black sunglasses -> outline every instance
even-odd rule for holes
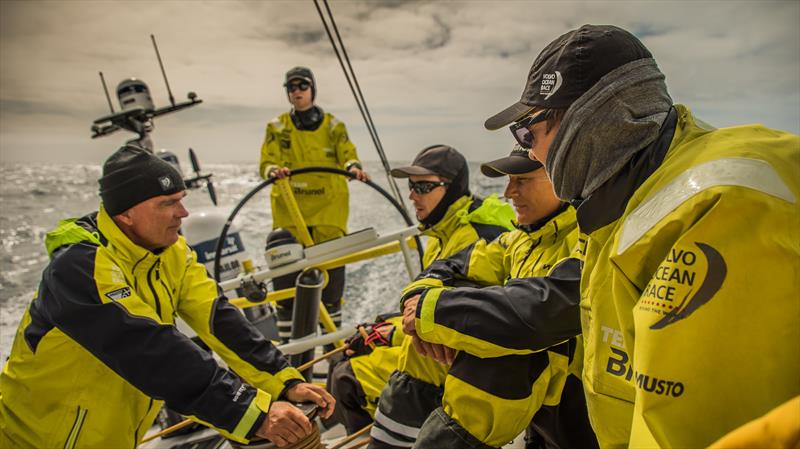
[[[287,85],[287,91],[290,93],[295,91],[296,90],[307,91],[310,87],[310,83],[305,81],[301,81],[303,82],[295,83],[291,83]]]
[[[441,186],[448,186],[449,183],[441,181],[440,182],[428,181],[419,181],[417,182],[409,180],[408,183],[409,190],[417,193],[422,195],[430,193],[434,188]]]
[[[548,111],[544,110],[545,111],[538,111],[535,113],[530,114],[513,124],[509,126],[509,128],[516,140],[523,149],[531,149],[534,143],[534,137],[530,130],[531,125],[547,120],[549,116]]]

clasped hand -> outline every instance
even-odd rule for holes
[[[416,351],[421,355],[432,358],[442,364],[451,365],[455,357],[456,351],[449,347],[439,344],[432,343],[424,341],[417,335],[415,323],[416,311],[420,296],[421,295],[417,294],[409,298],[404,302],[403,317],[403,329],[404,333],[412,338],[412,343]]]

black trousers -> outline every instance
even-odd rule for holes
[[[363,407],[367,405],[366,396],[362,387],[355,375],[349,359],[342,357],[334,357],[338,360],[330,360],[327,388],[337,401],[333,416],[336,421],[343,424],[348,435],[352,434],[372,423],[372,418]]]

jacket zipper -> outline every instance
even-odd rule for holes
[[[149,398],[148,409],[142,417],[139,424],[136,429],[134,433],[134,437],[133,448],[137,447],[139,443],[139,432],[143,423],[145,419],[149,414],[152,408],[153,402],[153,398]]]
[[[515,277],[519,278],[521,271],[524,266],[525,263],[528,259],[532,253],[533,250],[540,245],[541,241],[541,236],[538,241],[536,243],[532,243],[525,257],[522,262],[519,266],[518,271]]]
[[[172,307],[172,314],[173,318],[175,318],[177,314],[177,313],[173,297],[172,292],[170,289],[159,276],[159,278],[158,276],[159,281],[166,291]]]
[[[64,449],[73,449],[75,446],[77,441],[83,425],[85,421],[88,410],[87,409],[83,409],[78,405],[77,410],[76,418],[64,446]]]
[[[163,317],[161,315],[161,311],[160,300],[152,281],[153,272],[158,264],[158,260],[150,269],[147,274],[147,282],[150,289],[154,297],[155,304],[156,308],[156,312],[159,318],[159,319],[163,320]]]

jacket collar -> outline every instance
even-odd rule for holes
[[[106,246],[113,250],[116,254],[133,263],[137,263],[149,256],[154,257],[154,262],[159,256],[149,250],[137,245],[131,241],[127,235],[123,233],[101,205],[97,218],[98,230],[107,238],[108,242]]]
[[[526,233],[533,238],[539,238],[546,239],[553,235],[554,240],[557,240],[560,232],[564,231],[568,232],[574,227],[576,211],[565,202],[559,209],[549,216],[542,219],[533,224],[525,225],[514,224],[517,229]]]
[[[452,234],[454,228],[460,225],[462,216],[467,214],[467,209],[473,198],[465,195],[458,199],[452,204],[448,208],[443,218],[434,225],[426,229],[423,225],[419,225],[423,235],[432,236],[441,239]]]
[[[589,234],[619,219],[625,211],[628,201],[645,180],[661,165],[673,139],[677,123],[677,110],[672,106],[667,118],[662,125],[658,138],[648,146],[636,153],[624,167],[614,177],[598,188],[587,200],[572,202],[577,209],[577,220],[582,233]]]

